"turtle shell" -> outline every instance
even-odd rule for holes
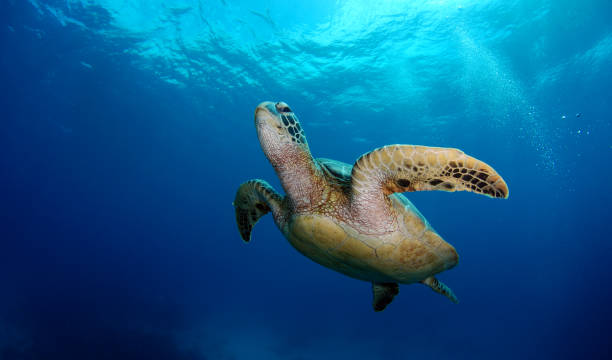
[[[316,262],[353,278],[375,282],[385,282],[414,283],[455,266],[458,261],[458,256],[454,248],[439,236],[410,202],[401,193],[390,196],[396,217],[397,227],[396,231],[382,235],[360,233],[357,228],[336,218],[316,213],[294,215],[288,223],[285,232],[290,243],[301,253]]]

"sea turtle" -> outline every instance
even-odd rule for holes
[[[363,155],[352,165],[333,160],[312,157],[305,135],[293,111],[283,102],[263,102],[255,109],[255,125],[262,149],[276,171],[286,195],[282,196],[265,181],[258,179],[250,180],[240,185],[233,203],[239,232],[245,243],[250,241],[252,228],[264,214],[271,212],[278,228],[293,246],[305,256],[322,265],[354,278],[372,283],[374,311],[382,311],[399,292],[398,284],[422,283],[453,301],[458,302],[451,289],[433,276],[455,266],[459,261],[454,247],[443,240],[402,192],[433,190],[453,191],[466,190],[497,198],[508,198],[508,188],[503,179],[488,165],[455,149],[408,145],[386,145]]]

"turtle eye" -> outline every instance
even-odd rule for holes
[[[293,111],[287,106],[282,103],[277,103],[276,105],[277,111],[281,112],[282,113],[288,113]]]

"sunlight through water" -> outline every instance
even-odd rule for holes
[[[303,99],[328,113],[348,107],[381,114],[400,107],[407,114],[418,114],[423,126],[444,125],[451,115],[468,117],[476,111],[489,113],[493,122],[488,126],[499,127],[509,121],[516,122],[524,129],[531,145],[540,154],[542,166],[550,170],[554,169],[555,157],[550,134],[531,96],[530,85],[505,64],[505,53],[488,46],[494,38],[499,43],[548,12],[547,1],[535,3],[526,8],[517,1],[399,1],[384,1],[372,7],[368,1],[314,1],[306,7],[279,0],[233,2],[223,0],[207,1],[197,0],[165,1],[69,0],[54,6],[39,0],[28,0],[40,13],[52,16],[64,26],[77,26],[113,41],[130,40],[123,53],[134,55],[134,62],[142,69],[154,72],[160,79],[179,87],[202,88],[230,99],[251,92],[273,93],[298,91]],[[456,114],[437,114],[441,100],[453,98],[458,93],[462,94],[466,107]],[[490,13],[500,13],[517,22],[513,28],[501,27],[497,29],[484,26]],[[97,21],[84,22],[85,14],[96,17]]]

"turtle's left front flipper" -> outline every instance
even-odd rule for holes
[[[389,145],[374,150],[361,156],[356,162],[352,170],[352,184],[354,196],[367,198],[373,194],[382,192],[386,195],[398,192],[420,191],[427,190],[458,191],[462,190],[474,192],[496,198],[507,198],[509,193],[507,185],[501,177],[492,167],[483,162],[465,154],[457,149],[407,145]]]
[[[250,242],[252,228],[258,222],[261,217],[271,211],[278,214],[280,212],[282,199],[281,195],[264,180],[254,179],[241,184],[237,192],[233,204],[235,208],[236,221],[238,226],[241,237],[246,242]]]

